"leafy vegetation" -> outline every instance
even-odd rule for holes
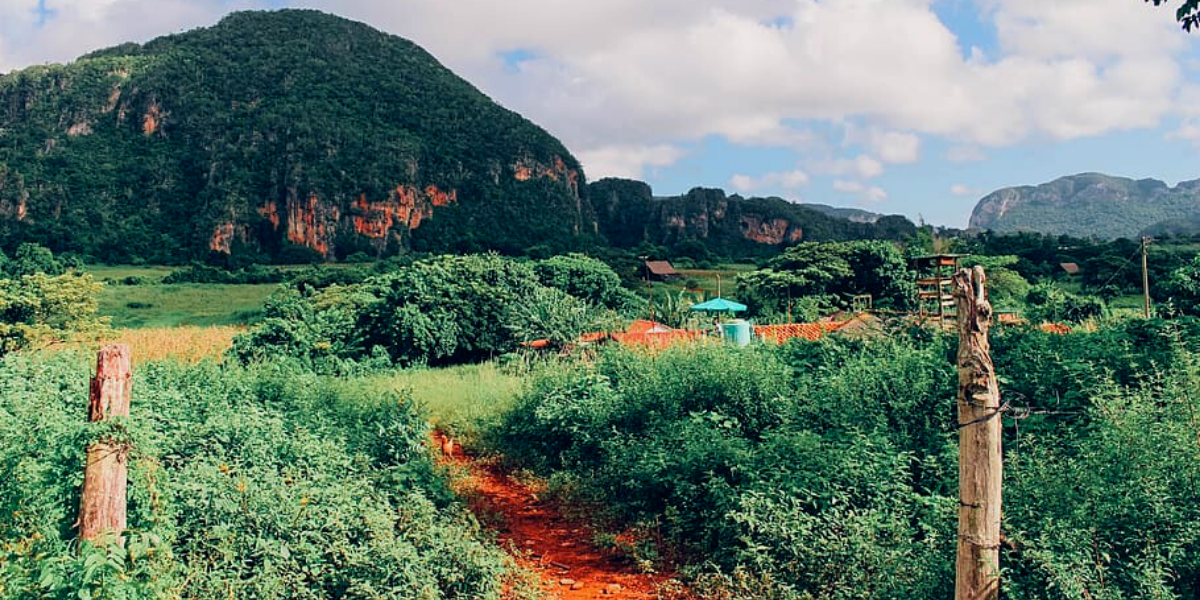
[[[849,308],[853,297],[859,295],[870,295],[876,307],[897,310],[906,310],[914,305],[916,296],[915,279],[898,247],[892,243],[860,241],[821,244],[808,242],[794,246],[766,262],[766,268],[738,277],[738,292],[755,314],[769,317],[773,315],[793,315],[797,321],[813,321],[839,308]]]
[[[50,358],[38,356],[7,357],[0,365],[0,542],[0,598],[73,598],[106,599],[203,597],[208,598],[499,598],[506,563],[500,550],[484,542],[478,526],[452,499],[426,450],[426,425],[408,396],[364,387],[359,381],[322,378],[281,365],[245,369],[203,365],[149,364],[137,369],[132,417],[118,424],[131,446],[129,524],[126,544],[101,547],[74,544],[79,479],[87,441],[101,432],[80,417],[87,394],[87,366],[79,357],[63,354]]]
[[[46,248],[32,244],[21,244],[11,261],[0,251],[0,358],[10,352],[48,341],[59,341],[76,335],[99,333],[107,327],[107,321],[97,316],[96,296],[102,286],[89,275],[76,273],[70,269],[69,261],[56,257]]]
[[[491,254],[434,257],[368,279],[361,284],[314,290],[288,286],[268,301],[262,326],[235,341],[234,353],[243,361],[251,362],[279,354],[301,358],[306,364],[322,370],[401,365],[440,365],[478,361],[513,351],[520,343],[544,338],[561,346],[606,318],[603,311],[559,289],[542,285],[531,264]],[[625,295],[612,287],[617,275],[601,263],[576,256],[552,259],[538,265],[547,281],[588,296],[620,303]],[[581,277],[568,281],[572,273]]]
[[[869,341],[794,342],[780,349],[708,347],[669,350],[654,357],[612,349],[594,363],[561,364],[539,373],[489,440],[494,451],[557,482],[560,493],[588,504],[611,529],[667,543],[658,550],[688,564],[721,597],[824,598],[923,598],[949,595],[952,591],[957,479],[951,338],[894,332],[891,338]],[[1188,407],[1200,384],[1193,354],[1200,345],[1200,322],[1110,321],[1094,333],[1059,335],[1022,328],[997,330],[993,347],[1005,397],[1013,407],[1006,426],[1004,586],[1011,597],[1062,598],[1191,597],[1200,587],[1200,538],[1188,525],[1200,510],[1198,447]]]

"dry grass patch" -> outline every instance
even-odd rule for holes
[[[122,329],[115,330],[113,335],[105,337],[104,343],[120,343],[130,345],[134,363],[166,359],[173,359],[189,363],[195,363],[208,358],[218,359],[231,347],[234,336],[245,331],[246,327],[232,326],[214,326],[210,327],[183,326],[166,328]]]

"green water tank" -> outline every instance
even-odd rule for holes
[[[740,347],[744,347],[749,345],[753,338],[751,324],[745,320],[739,319],[720,324],[722,329],[725,340]]]

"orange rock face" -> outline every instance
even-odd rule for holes
[[[571,189],[574,196],[579,198],[579,174],[577,170],[568,168],[564,160],[560,156],[555,156],[551,165],[545,165],[531,159],[522,159],[513,165],[514,177],[519,181],[526,181],[536,178],[547,178],[557,182],[563,182]]]
[[[210,250],[230,255],[235,231],[235,225],[231,222],[219,223],[215,228],[209,244]]]
[[[287,202],[287,229],[286,236],[289,242],[310,248],[324,255],[329,255],[330,251],[329,243],[332,236],[332,225],[336,224],[341,214],[337,206],[326,205],[320,202],[316,194],[311,194],[302,200],[291,193]]]
[[[379,202],[369,202],[363,194],[352,204],[353,214],[351,224],[355,232],[372,239],[385,239],[398,226],[410,231],[419,227],[422,221],[432,216],[434,207],[446,206],[457,201],[457,190],[446,192],[433,185],[428,186],[423,190],[418,190],[415,186],[403,185],[397,187],[387,200]]]
[[[384,201],[370,201],[364,194],[354,200],[344,213],[337,205],[323,201],[314,193],[302,198],[293,190],[286,202],[282,217],[277,202],[271,201],[257,208],[257,212],[271,223],[275,231],[284,226],[286,239],[292,243],[305,246],[327,256],[332,252],[332,240],[337,231],[349,229],[360,235],[380,242],[380,249],[391,235],[401,235],[419,227],[422,221],[431,217],[435,208],[457,203],[457,190],[444,191],[434,184],[421,189],[412,185],[402,185],[396,187]],[[214,250],[228,253],[229,243],[223,240],[234,237],[233,228],[226,233],[221,224],[210,245]]]
[[[148,108],[146,112],[143,116],[142,125],[142,130],[145,135],[151,135],[157,132],[161,126],[163,117],[163,113],[160,105],[155,100]]]
[[[758,243],[776,245],[781,244],[786,240],[790,242],[798,241],[802,236],[802,230],[798,228],[790,229],[790,222],[782,218],[766,220],[754,215],[742,215],[740,225],[743,236]]]

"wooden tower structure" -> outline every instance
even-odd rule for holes
[[[913,270],[917,273],[918,313],[923,321],[934,322],[943,327],[948,323],[952,324],[956,317],[955,301],[953,295],[953,275],[958,270],[959,260],[966,255],[956,254],[936,254],[912,259]]]

